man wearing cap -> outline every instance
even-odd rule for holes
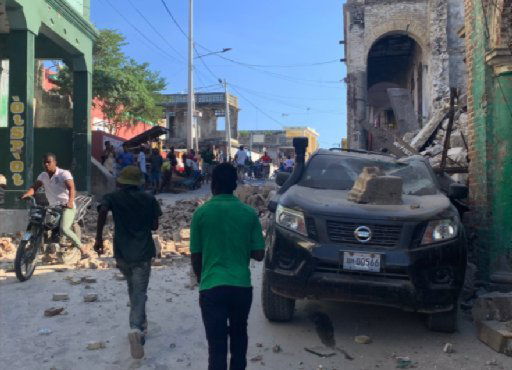
[[[112,211],[114,223],[114,256],[118,267],[127,280],[130,303],[130,312],[129,321],[131,330],[128,335],[132,357],[138,359],[144,356],[145,333],[147,329],[146,309],[147,291],[151,267],[151,259],[157,255],[151,232],[158,229],[158,219],[162,214],[159,204],[153,195],[148,194],[140,190],[143,182],[143,174],[137,166],[128,166],[123,168],[117,180],[119,190],[104,196],[98,208],[98,217],[96,241],[93,249],[99,254],[104,253],[103,238],[103,229],[105,225],[108,212]]]

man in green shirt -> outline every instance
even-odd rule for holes
[[[137,166],[126,166],[121,172],[117,179],[119,190],[104,196],[98,208],[98,219],[96,240],[94,248],[99,255],[104,252],[102,233],[105,225],[108,212],[112,211],[114,222],[114,256],[118,267],[127,280],[130,303],[130,312],[129,321],[131,330],[128,336],[132,357],[139,359],[144,356],[143,346],[145,341],[144,337],[147,327],[146,309],[147,291],[151,268],[151,259],[157,254],[151,231],[158,229],[158,219],[162,214],[159,204],[153,195],[148,194],[140,190],[144,180],[142,173]]]
[[[248,343],[247,322],[252,300],[252,290],[249,266],[250,258],[260,261],[264,259],[264,243],[261,226],[256,212],[233,195],[237,185],[237,171],[230,163],[219,164],[213,171],[211,188],[213,195],[212,199],[195,211],[191,228],[191,242],[192,266],[200,284],[200,295],[199,300],[209,348],[209,370],[227,370],[228,336],[230,344],[230,370],[245,369],[247,364],[246,357]]]
[[[202,166],[202,170],[205,181],[207,183],[211,180],[211,176],[213,167],[213,162],[215,158],[212,148],[209,145],[205,150],[201,152]]]

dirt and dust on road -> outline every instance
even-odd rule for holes
[[[26,283],[19,283],[12,272],[0,271],[0,362],[5,369],[199,369],[207,369],[208,350],[198,304],[198,292],[190,273],[190,261],[186,252],[163,252],[164,257],[153,268],[148,294],[149,299],[147,304],[149,327],[144,359],[136,360],[131,359],[127,337],[129,308],[125,282],[113,266],[111,256],[98,259],[96,269],[75,266],[43,265],[38,267],[34,276]],[[496,352],[478,341],[469,315],[461,315],[459,332],[452,334],[431,333],[425,328],[419,315],[382,307],[333,302],[305,301],[298,302],[294,319],[288,323],[270,323],[263,316],[260,297],[262,264],[252,262],[251,267],[254,289],[254,299],[248,327],[249,334],[248,369],[385,369],[406,368],[429,369],[512,369],[512,359]],[[163,196],[164,212],[173,213],[173,217],[182,217],[183,205],[192,209],[203,203],[207,190],[176,201],[170,196]],[[175,232],[174,226],[163,226],[159,237],[169,244]],[[252,197],[250,201],[258,208],[259,197]],[[7,262],[3,254],[4,267]],[[179,209],[172,210],[177,204]]]

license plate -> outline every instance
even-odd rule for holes
[[[346,270],[358,271],[379,272],[381,271],[381,254],[368,253],[348,252],[343,252],[343,269]]]

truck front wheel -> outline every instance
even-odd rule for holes
[[[264,315],[269,321],[282,322],[290,321],[293,317],[295,306],[295,300],[281,296],[272,292],[270,285],[268,276],[266,271],[264,271],[262,285],[262,304]]]

